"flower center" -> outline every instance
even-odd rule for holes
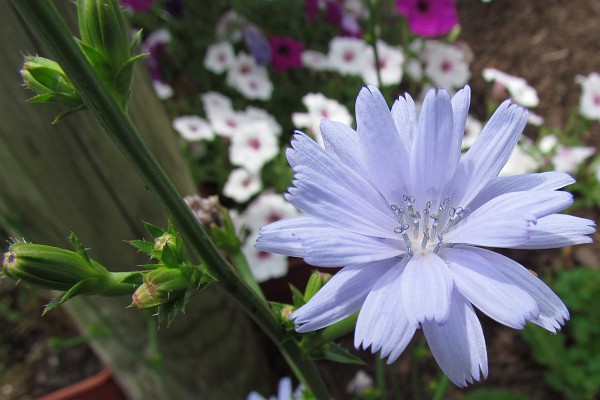
[[[396,204],[390,205],[391,209],[397,216],[399,225],[393,231],[402,236],[405,242],[407,250],[407,256],[411,257],[415,251],[419,251],[423,254],[428,251],[432,251],[436,253],[448,245],[443,243],[443,235],[449,231],[459,222],[464,218],[469,211],[469,208],[457,207],[449,207],[450,202],[450,198],[446,197],[440,204],[436,212],[432,208],[432,201],[427,201],[425,207],[422,211],[422,216],[419,211],[414,209],[415,199],[412,195],[404,194],[403,196],[404,206]]]

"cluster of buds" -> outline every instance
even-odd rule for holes
[[[165,321],[169,324],[179,311],[184,311],[189,299],[200,290],[209,285],[214,280],[207,273],[194,266],[190,262],[182,239],[175,230],[172,224],[165,230],[151,224],[145,223],[146,228],[152,237],[154,241],[137,240],[131,241],[130,244],[157,262],[146,265],[147,271],[140,272],[142,279],[142,283],[133,294],[131,307],[142,309],[158,307],[158,313],[159,323]]]
[[[2,271],[4,275],[19,281],[23,281],[38,286],[49,289],[63,291],[63,293],[53,300],[46,308],[44,314],[77,295],[91,295],[114,296],[129,294],[137,287],[134,276],[130,273],[116,273],[110,272],[102,265],[88,257],[83,246],[73,233],[70,238],[75,250],[71,251],[51,246],[20,242],[12,243],[5,255],[2,265]]]
[[[141,31],[137,33],[131,41],[119,4],[117,0],[77,0],[79,30],[82,37],[77,41],[85,56],[111,94],[123,109],[126,109],[128,100],[130,96],[133,79],[133,67],[135,62],[143,58],[145,54],[134,56],[133,54],[140,40]],[[51,60],[42,57],[26,56],[21,73],[25,87],[38,94],[28,101],[39,103],[46,102],[60,103],[69,109],[56,117],[55,123],[74,112],[85,108],[83,101],[59,64]]]

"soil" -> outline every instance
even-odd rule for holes
[[[462,31],[461,39],[471,47],[474,55],[472,66],[473,112],[482,116],[485,114],[484,97],[489,95],[490,85],[481,79],[481,70],[486,67],[494,67],[516,76],[524,77],[538,92],[541,101],[535,112],[546,118],[546,123],[558,129],[563,128],[571,111],[578,103],[580,88],[575,81],[576,76],[600,70],[600,2],[593,0],[550,0],[544,1],[494,0],[489,3],[472,0],[458,2]],[[41,306],[49,301],[45,293],[14,286],[12,281],[0,280],[0,398],[8,400],[31,399],[99,372],[102,366],[85,343],[64,347],[57,347],[55,337],[63,344],[79,335],[61,309],[41,318]],[[501,388],[527,393],[536,400],[561,398],[544,383],[544,370],[533,361],[528,348],[518,332],[504,327],[481,315],[488,346],[490,375],[486,382],[472,387]],[[510,252],[511,257],[541,274],[549,273],[559,265],[570,266],[580,263],[597,264],[600,251],[597,244],[574,249],[537,252]],[[341,367],[323,363],[322,368],[326,382],[347,382],[359,367]],[[402,357],[391,369],[399,374],[403,398],[410,398],[410,372],[409,357]],[[420,361],[421,381],[427,382],[436,377],[439,371],[432,360],[426,358]],[[595,123],[584,137],[586,143],[600,148],[600,124]],[[461,399],[465,392],[451,386],[446,399]],[[589,211],[587,217],[598,221],[597,210]],[[348,395],[341,389],[334,397],[341,399]],[[347,339],[349,349],[352,340]],[[364,351],[361,356],[369,358]]]

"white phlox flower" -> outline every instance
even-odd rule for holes
[[[245,53],[241,52],[233,62],[227,73],[226,81],[228,85],[237,90],[248,99],[267,100],[271,97],[273,86],[268,76],[266,68],[257,64],[253,57]]]
[[[379,62],[379,69],[382,85],[393,85],[398,84],[402,81],[404,56],[401,49],[390,46],[381,40],[377,40],[377,47]],[[363,81],[367,84],[378,85],[377,72],[373,47],[368,47],[366,53],[367,60],[366,67],[362,71],[362,75]]]
[[[259,175],[250,172],[243,168],[239,168],[232,170],[223,188],[223,194],[239,203],[244,203],[250,199],[254,195],[258,193],[262,188],[262,182]]]
[[[425,63],[424,75],[432,81],[434,86],[441,87],[451,90],[459,88],[463,86],[467,83],[471,76],[469,68],[470,60],[470,53],[462,47],[446,44],[436,41],[426,41],[424,50],[420,57]]]
[[[172,97],[174,94],[173,88],[168,84],[160,81],[155,80],[154,79],[152,83],[155,92],[158,98],[162,100],[165,100]]]
[[[579,104],[580,114],[586,118],[593,120],[600,120],[600,73],[592,72],[587,77],[579,76],[576,79],[577,83],[581,84],[582,88]]]
[[[465,150],[469,148],[474,144],[482,129],[484,125],[480,121],[470,115],[468,115],[466,120],[463,139],[462,140],[461,149]]]
[[[206,69],[218,74],[225,72],[231,67],[235,59],[234,49],[230,42],[225,41],[223,42],[216,43],[208,47],[204,60],[204,65]]]
[[[538,145],[540,151],[549,157],[551,163],[555,170],[572,174],[575,174],[578,170],[581,164],[588,158],[595,154],[596,150],[592,147],[580,146],[563,146],[555,135],[547,135],[541,139]]]
[[[247,120],[247,119],[231,137],[231,142],[229,156],[230,162],[234,165],[243,167],[253,173],[258,173],[265,163],[269,161],[278,154],[279,148],[277,138],[270,125],[267,121],[261,120]]]
[[[209,124],[206,120],[198,116],[181,116],[174,119],[173,123],[173,127],[181,136],[183,138],[188,141],[211,140],[214,138],[214,133]]]
[[[498,84],[505,88],[515,102],[525,107],[535,108],[539,103],[539,99],[536,90],[528,84],[525,79],[507,74],[499,70],[492,68],[485,68],[482,73],[484,80]]]
[[[368,54],[368,46],[362,39],[350,37],[343,37],[339,36],[332,39],[329,46],[328,59],[328,64],[329,68],[343,75],[353,75],[360,76],[364,69],[368,67],[368,63],[366,55]]]
[[[308,93],[301,99],[309,113],[292,113],[292,121],[295,127],[300,128],[308,128],[315,139],[319,144],[324,144],[321,136],[320,125],[323,119],[327,119],[349,125],[352,123],[352,117],[346,107],[335,100],[327,98],[321,93]]]

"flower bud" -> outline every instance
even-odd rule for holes
[[[2,267],[2,271],[6,276],[50,289],[66,291],[82,281],[96,281],[98,286],[88,285],[87,293],[101,292],[110,280],[110,274],[103,266],[92,260],[86,259],[77,253],[55,247],[28,243],[13,243],[10,247],[8,252],[4,254],[4,259]]]
[[[307,283],[304,295],[304,301],[307,302],[318,292],[331,277],[331,274],[323,273],[318,271],[314,271],[311,275]]]
[[[176,246],[176,240],[177,240],[176,236],[168,233],[164,233],[162,236],[155,238],[154,250],[157,251],[161,251],[164,249],[165,245],[168,245],[174,247]]]
[[[108,65],[115,70],[119,68],[130,59],[130,53],[128,32],[117,0],[77,0],[79,27],[82,43],[90,47],[103,56]],[[94,65],[94,60],[89,61]],[[89,59],[90,54],[86,53]]]
[[[66,76],[60,65],[53,61],[42,57],[32,56],[26,56],[23,66],[20,72],[26,87],[34,92],[39,94],[28,101],[39,103],[44,102],[52,102],[61,104],[72,108],[82,106],[83,103],[73,86]]]
[[[178,298],[178,296],[184,293],[186,289],[195,284],[193,277],[195,268],[189,267],[172,268],[166,267],[161,267],[144,274],[144,282],[135,292],[132,297],[132,306],[142,309],[146,309],[168,303]]]

